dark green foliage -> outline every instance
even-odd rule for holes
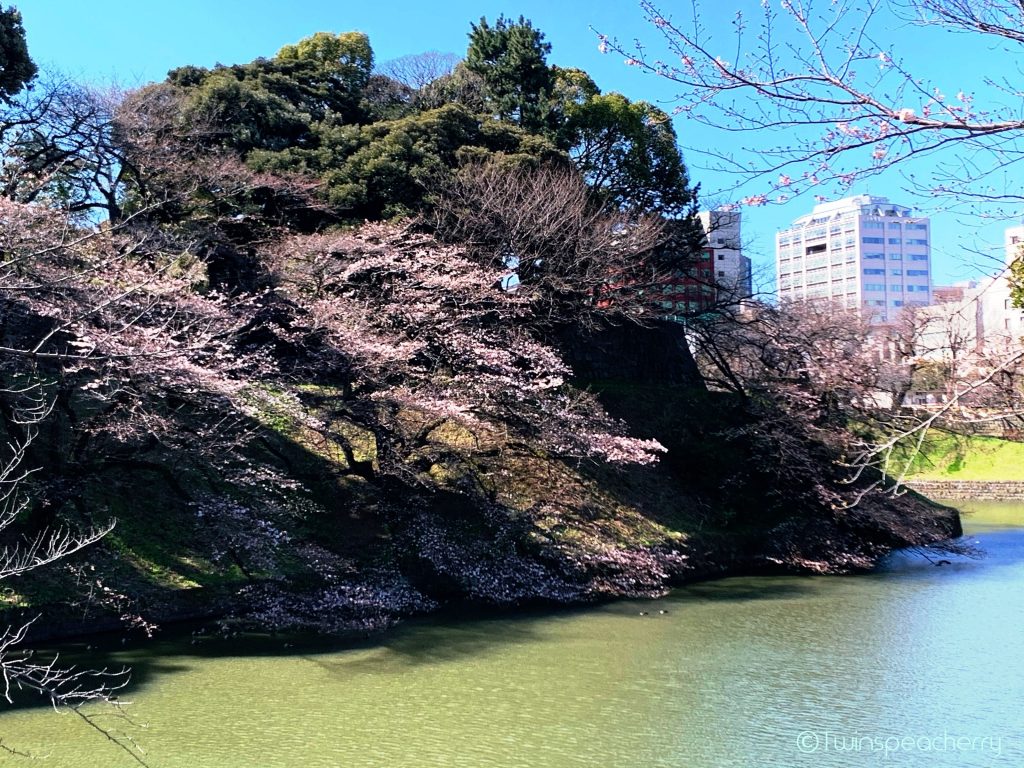
[[[430,207],[430,191],[467,161],[485,161],[493,156],[508,164],[564,163],[568,155],[602,204],[617,209],[688,219],[695,200],[668,116],[647,102],[633,102],[618,94],[603,95],[585,71],[547,67],[545,59],[550,49],[542,33],[521,17],[516,23],[501,16],[492,26],[485,18],[472,26],[466,60],[441,77],[421,77],[418,91],[393,76],[371,73],[374,52],[363,33],[317,34],[284,49],[273,59],[210,70],[186,67],[172,71],[167,81],[184,95],[182,121],[193,125],[200,142],[237,151],[253,170],[313,175],[323,181],[322,193],[341,217],[355,221],[417,214]]]
[[[670,217],[687,215],[695,200],[695,191],[691,188],[670,118],[661,110],[645,101],[634,102],[619,93],[601,94],[586,74],[576,70],[564,70],[559,73],[564,120],[561,136],[579,170],[592,188],[609,204],[615,207],[657,212]]]
[[[489,109],[500,119],[511,121],[529,131],[538,132],[550,128],[550,98],[555,83],[552,73],[546,62],[546,56],[551,50],[550,44],[544,42],[544,35],[521,16],[517,23],[500,16],[492,28],[484,17],[479,24],[471,25],[470,42],[466,57],[466,68],[484,79]]]
[[[526,133],[514,126],[480,119],[461,106],[454,104],[399,119],[359,126],[324,123],[316,127],[316,149],[290,148],[280,152],[253,152],[248,163],[257,170],[279,171],[299,169],[322,177],[330,204],[340,208],[347,218],[376,220],[417,213],[427,204],[429,190],[467,160],[499,156],[511,164],[522,163],[534,165],[565,158],[550,141]]]
[[[413,111],[413,102],[415,98],[415,91],[408,86],[388,76],[379,74],[372,74],[369,79],[363,91],[360,106],[370,122],[398,119],[407,115]]]
[[[254,149],[278,150],[289,146],[309,144],[311,126],[329,117],[346,122],[364,122],[365,114],[361,105],[365,83],[361,78],[351,81],[311,59],[259,59],[248,64],[205,70],[187,67],[170,72],[167,81],[186,90],[188,94],[185,119],[210,126],[210,141],[245,153]]]
[[[0,8],[0,101],[9,102],[10,98],[23,89],[36,76],[37,68],[29,55],[20,13],[15,7]]]

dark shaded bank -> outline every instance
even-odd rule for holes
[[[810,489],[831,481],[832,463],[826,449],[810,443],[796,466],[757,430],[747,405],[728,394],[709,392],[702,386],[678,325],[648,329],[613,327],[563,334],[560,344],[579,377],[576,386],[597,392],[606,408],[636,436],[657,438],[668,450],[658,465],[625,468],[549,455],[533,446],[503,442],[497,431],[475,436],[444,422],[424,431],[408,478],[374,474],[373,441],[345,418],[344,394],[319,381],[287,390],[251,387],[253,440],[244,477],[214,476],[179,456],[117,461],[81,481],[80,505],[118,518],[118,526],[103,542],[63,565],[7,584],[5,620],[13,624],[43,614],[33,628],[36,639],[115,629],[146,633],[154,626],[189,620],[254,629],[366,635],[406,617],[441,610],[497,610],[523,606],[579,604],[625,597],[654,596],[684,583],[742,573],[849,573],[868,570],[893,549],[937,545],[962,534],[958,512],[912,493],[895,498],[871,492],[851,508],[831,505]],[[311,432],[312,419],[332,429]]]
[[[620,598],[657,597],[674,587],[731,576],[787,574],[850,574],[869,571],[886,555],[897,549],[926,547],[962,535],[957,510],[921,500],[908,504],[900,502],[881,511],[865,509],[846,521],[785,522],[764,531],[750,529],[741,534],[718,532],[690,534],[684,542],[663,542],[584,554],[574,563],[549,552],[529,551],[529,532],[502,530],[485,537],[468,537],[465,524],[450,516],[442,528],[432,516],[418,517],[405,532],[404,553],[395,566],[370,569],[349,576],[331,585],[300,583],[270,577],[233,588],[148,591],[126,601],[130,616],[98,604],[80,614],[61,603],[8,611],[8,621],[17,622],[43,612],[29,638],[37,642],[105,632],[144,636],[136,615],[159,629],[188,624],[202,633],[240,630],[324,633],[349,638],[372,636],[405,618],[439,612],[460,614],[592,604]]]

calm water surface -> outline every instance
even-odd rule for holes
[[[876,575],[852,578],[740,578],[693,586],[657,602],[622,603],[583,612],[410,624],[373,647],[330,651],[286,646],[283,639],[242,647],[238,641],[158,642],[113,654],[137,669],[128,710],[136,726],[108,720],[110,727],[136,738],[153,768],[290,767],[358,768],[407,766],[560,768],[574,766],[699,768],[897,766],[1024,766],[1024,506],[976,505],[978,513],[964,522],[989,556],[942,567],[898,556]],[[57,768],[111,768],[138,765],[74,717],[37,709],[0,716],[2,743],[48,758],[35,764]],[[33,765],[0,752],[0,764]]]

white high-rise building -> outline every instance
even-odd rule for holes
[[[711,260],[717,297],[720,302],[732,299],[745,299],[752,296],[752,281],[751,260],[742,254],[741,233],[741,215],[739,210],[718,209],[701,211],[698,217],[706,237],[707,249]]]
[[[885,197],[860,195],[816,205],[811,213],[796,219],[791,227],[776,234],[776,269],[778,294],[781,300],[828,300],[848,308],[862,308],[876,324],[894,321],[902,306],[931,304],[930,225],[928,218],[914,216],[911,208],[890,203]]]
[[[1004,238],[1005,250],[1005,263],[1009,265],[1018,258],[1024,255],[1024,226],[1017,226],[1006,229]]]

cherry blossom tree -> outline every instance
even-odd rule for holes
[[[1021,158],[1023,124],[1016,108],[1018,84],[994,73],[1005,69],[1000,62],[977,82],[939,85],[901,57],[899,42],[891,33],[897,24],[906,36],[915,26],[965,34],[941,41],[954,46],[961,40],[997,48],[1020,45],[1021,6],[1011,0],[909,0],[900,3],[796,0],[760,3],[758,9],[738,9],[730,29],[717,29],[705,21],[705,9],[697,1],[681,12],[642,0],[642,11],[660,37],[659,45],[627,45],[601,34],[599,46],[626,56],[626,64],[667,80],[676,91],[674,113],[736,136],[736,144],[751,147],[750,153],[708,150],[714,167],[735,174],[737,188],[754,181],[756,190],[742,201],[755,206],[801,194],[826,195],[919,157],[928,159],[909,182],[924,194],[947,193],[954,204],[984,205],[1004,214],[1016,215],[1024,197],[1010,174]]]
[[[550,297],[523,284],[522,290],[510,290],[507,282],[512,270],[499,259],[480,265],[464,247],[440,244],[429,236],[384,225],[366,225],[357,233],[298,236],[283,241],[274,257],[275,273],[284,292],[309,310],[308,320],[348,370],[353,394],[358,396],[352,415],[374,432],[379,472],[409,473],[409,460],[436,427],[448,421],[479,435],[505,430],[508,441],[538,444],[562,457],[593,457],[616,463],[651,463],[664,450],[656,441],[623,436],[622,426],[606,415],[594,397],[567,384],[571,372],[557,351],[536,331],[549,321]]]
[[[623,56],[627,65],[666,81],[675,94],[673,114],[716,130],[724,139],[716,148],[701,150],[712,168],[730,175],[736,205],[760,206],[806,195],[822,201],[882,173],[901,173],[906,186],[947,206],[1007,221],[1020,215],[1023,198],[1015,172],[1024,150],[1024,123],[1018,114],[1019,86],[1001,62],[973,79],[967,66],[961,82],[931,82],[922,62],[903,57],[900,42],[910,34],[951,33],[935,42],[980,52],[1016,48],[1021,42],[1022,5],[1010,0],[908,0],[896,3],[792,0],[738,9],[729,25],[709,22],[711,9],[698,2],[670,9],[653,0],[642,0],[641,8],[657,39],[630,45],[600,33],[599,49]],[[931,426],[958,423],[965,429],[979,419],[1013,419],[1022,411],[1021,390],[1005,386],[1019,366],[1018,350],[968,366],[969,376],[952,376],[940,414],[901,411],[902,400],[923,357],[922,347],[935,340],[937,317],[917,321],[905,316],[884,339],[863,342],[844,365],[822,350],[805,346],[800,398],[807,398],[813,371],[846,371],[845,382],[831,381],[841,405],[875,425],[843,448],[853,477],[864,477],[868,468],[891,474],[896,490]],[[740,347],[757,380],[775,381],[774,366],[789,343],[779,312],[762,310],[757,323],[725,334],[707,328],[703,359],[724,361]],[[715,378],[732,389],[745,388],[735,366],[715,365]],[[809,314],[838,313],[833,307],[781,307],[802,324]],[[871,397],[887,390],[895,397],[889,409],[877,408]],[[752,370],[750,346],[772,350],[769,366],[760,354]],[[786,405],[793,392],[778,401],[787,412],[799,413]],[[771,331],[762,326],[765,317],[773,318]],[[821,394],[824,379],[811,388]],[[960,356],[962,344],[949,340]],[[1019,260],[1009,272],[1020,274]]]

